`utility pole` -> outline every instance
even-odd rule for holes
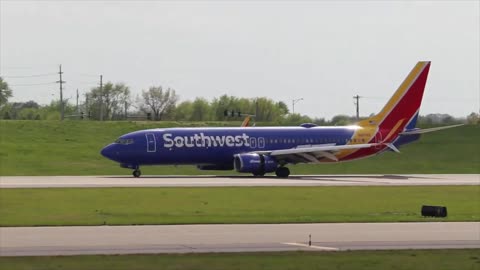
[[[126,100],[124,103],[124,112],[125,120],[129,119],[128,118],[127,113],[127,109],[128,105]]]
[[[259,111],[258,98],[256,98],[255,101],[255,118],[258,122],[259,121],[261,120],[257,120],[260,119],[259,115]]]
[[[124,96],[125,100],[124,105],[124,110],[125,120],[127,120],[128,119],[127,112],[128,105],[127,98],[128,89],[125,89]]]
[[[103,121],[103,75],[100,75],[100,89],[99,87],[100,93],[100,121]]]
[[[62,74],[63,74],[62,70],[62,66],[60,64],[59,69],[59,81],[56,81],[56,83],[59,83],[60,87],[60,113],[61,119],[63,122],[64,118],[64,109],[63,92],[63,84],[66,83],[66,82],[62,80]]]
[[[89,117],[90,117],[89,99],[89,97],[88,93],[85,93],[85,112],[88,118]]]
[[[299,98],[297,99],[293,99],[292,102],[292,114],[295,114],[295,104],[300,101],[304,99],[303,98]]]
[[[354,104],[356,107],[356,117],[358,121],[359,119],[359,99],[362,97],[360,96],[358,94],[352,97],[355,99]]]
[[[79,96],[78,87],[76,90],[76,107],[77,115],[81,114],[80,113],[79,108]]]

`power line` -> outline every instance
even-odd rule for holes
[[[383,100],[388,99],[388,97],[372,96],[361,96],[361,98],[374,99]]]
[[[30,86],[45,85],[54,84],[57,82],[47,82],[45,83],[40,83],[24,84],[9,84],[9,86]]]
[[[44,73],[46,74],[42,74],[26,75],[11,76],[9,75],[0,75],[0,77],[9,78],[23,78],[38,77],[42,77],[56,75],[56,73]]]
[[[76,75],[79,75],[77,76],[90,77],[98,77],[98,74],[92,74],[80,73]]]
[[[79,85],[98,85],[98,81],[81,81],[77,82],[73,81],[75,82],[71,82],[72,84]]]

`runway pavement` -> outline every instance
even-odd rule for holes
[[[305,175],[291,176],[287,179],[272,177],[267,177],[257,178],[246,176],[143,176],[140,178],[134,178],[131,176],[4,176],[0,177],[0,188],[42,188],[65,187],[80,187],[84,188],[93,187],[203,187],[226,186],[396,186],[419,185],[423,186],[428,185],[480,185],[480,174],[411,174],[405,175],[401,175]]]
[[[148,226],[98,226],[76,227],[10,227],[0,228],[0,256],[104,254],[167,253],[212,252],[269,251],[304,250],[319,251],[331,251],[376,249],[427,249],[450,248],[480,248],[480,222],[440,222],[426,223],[343,223],[321,224],[262,224],[232,225],[170,225]],[[307,245],[311,234],[311,246]]]

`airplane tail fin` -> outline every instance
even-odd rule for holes
[[[416,123],[426,83],[431,61],[420,61],[414,67],[381,111],[376,115],[367,119],[363,120],[358,123],[359,126],[368,127],[376,126],[380,130],[388,131],[388,137],[393,138],[401,132],[407,130],[415,128]],[[389,140],[385,136],[383,136],[383,140]]]

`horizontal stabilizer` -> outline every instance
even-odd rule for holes
[[[396,146],[394,144],[390,143],[386,143],[385,145],[392,150],[397,153],[401,153],[400,152]]]
[[[458,125],[454,125],[439,127],[424,129],[416,129],[402,132],[398,135],[411,135],[427,133],[442,130],[457,127],[465,125],[463,124],[456,124]]]

